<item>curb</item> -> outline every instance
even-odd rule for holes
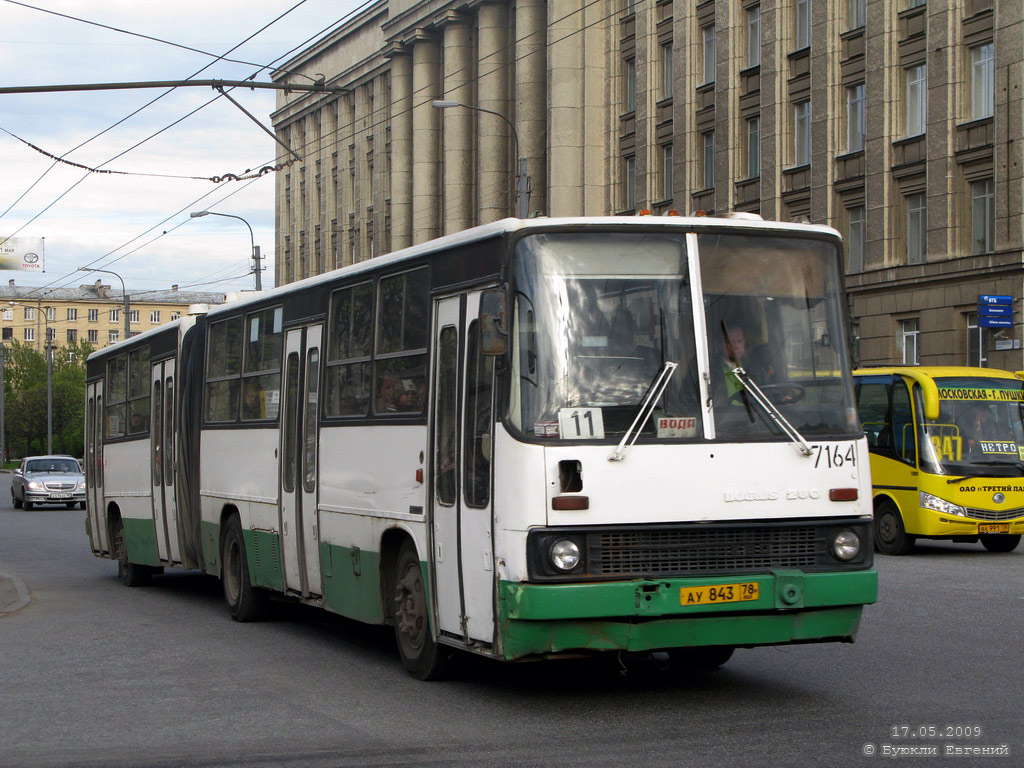
[[[0,619],[10,615],[20,610],[31,602],[31,595],[26,585],[19,579],[0,572]]]

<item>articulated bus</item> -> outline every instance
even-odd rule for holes
[[[845,343],[840,237],[829,228],[737,217],[650,217],[502,220],[222,305],[101,350],[89,357],[87,393],[88,532],[94,554],[117,560],[121,580],[132,586],[168,566],[219,576],[230,612],[239,622],[261,618],[272,593],[370,623],[393,625],[403,665],[417,678],[438,677],[457,650],[510,661],[605,652],[667,653],[678,664],[719,666],[736,647],[855,640],[864,605],[876,601],[867,445],[857,417]]]
[[[1024,380],[1012,373],[987,368],[914,366],[867,368],[854,371],[860,416],[869,442],[875,512],[875,548],[880,552],[893,555],[910,553],[917,538],[944,539],[961,542],[979,542],[992,552],[1009,552],[1016,548],[1024,531]]]

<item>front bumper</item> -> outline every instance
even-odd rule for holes
[[[863,605],[877,601],[877,572],[870,570],[835,573],[809,573],[777,570],[769,574],[661,579],[579,584],[532,584],[501,582],[499,593],[501,654],[508,659],[578,650],[611,650],[644,651],[691,646],[718,645],[751,646],[799,642],[854,641],[858,629]],[[756,600],[714,605],[681,605],[681,588],[706,587],[737,582],[758,582],[760,595]]]
[[[86,493],[83,491],[78,492],[50,491],[30,491],[26,490],[24,500],[26,502],[34,504],[56,504],[81,503],[86,501]]]
[[[984,519],[948,514],[921,507],[918,511],[918,523],[913,530],[908,526],[908,533],[928,538],[938,538],[972,536],[996,531],[992,526],[1007,526],[1002,532],[1012,534],[1024,534],[1024,517],[1005,519]]]

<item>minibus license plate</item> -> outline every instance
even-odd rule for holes
[[[684,606],[727,603],[758,600],[759,594],[759,584],[755,582],[712,585],[680,588],[680,604]]]
[[[979,524],[979,534],[1009,534],[1009,523],[1001,523],[999,524]]]

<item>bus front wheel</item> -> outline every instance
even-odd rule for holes
[[[397,559],[393,585],[394,616],[396,640],[403,663],[410,675],[421,680],[440,679],[446,670],[451,651],[437,643],[431,632],[426,594],[423,582],[422,568],[415,549],[409,541],[402,546]]]
[[[913,549],[915,538],[907,533],[898,508],[891,501],[884,501],[875,509],[874,526],[874,540],[876,551],[888,555],[903,555],[908,553]]]
[[[989,534],[984,534],[980,536],[981,542],[986,549],[991,552],[998,552],[1003,553],[1013,551],[1018,545],[1021,539],[1021,535]]]
[[[242,622],[258,621],[265,617],[269,604],[267,595],[263,590],[254,587],[249,577],[247,557],[242,529],[238,516],[232,515],[227,521],[222,540],[222,583],[225,599],[231,616],[235,621]]]

